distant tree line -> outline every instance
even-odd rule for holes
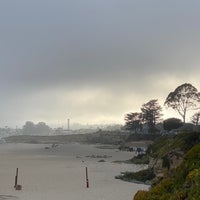
[[[178,112],[182,119],[182,120],[175,118],[169,118],[163,121],[163,128],[168,131],[175,129],[180,127],[186,123],[186,115],[189,110],[198,110],[200,102],[200,94],[194,86],[189,83],[186,83],[179,86],[172,92],[170,92],[165,101],[164,104],[167,108],[171,108]],[[157,99],[153,99],[142,105],[141,112],[133,112],[125,114],[125,124],[124,129],[136,132],[144,132],[144,127],[147,127],[149,133],[155,133],[158,131],[156,125],[162,121],[161,116],[162,118],[162,108],[159,104]],[[200,119],[200,111],[197,111],[192,117],[191,122],[198,127]]]
[[[41,122],[40,122],[36,124],[35,124],[31,121],[27,121],[23,127],[22,130],[22,134],[31,135],[49,135],[47,134],[51,133],[52,129],[47,125],[45,124],[47,123]]]

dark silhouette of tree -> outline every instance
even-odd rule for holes
[[[165,105],[168,107],[170,107],[175,110],[180,114],[183,119],[184,124],[186,119],[186,114],[188,110],[193,109],[197,106],[197,102],[199,102],[200,96],[197,89],[192,85],[188,83],[186,83],[179,86],[172,92],[170,92],[170,93],[167,97],[164,104]]]
[[[130,113],[126,114],[124,119],[125,121],[125,129],[130,130],[134,130],[135,132],[140,131],[141,131],[142,127],[142,122],[143,116],[142,118],[142,113],[134,112],[136,113]]]
[[[35,134],[35,124],[31,121],[27,121],[23,127],[22,131],[24,135],[25,134]]]
[[[39,123],[35,125],[36,133],[39,134],[49,134],[50,132],[50,127],[46,125],[47,124],[43,122],[39,122]]]
[[[193,124],[195,124],[197,127],[199,125],[200,117],[200,112],[198,112],[194,114],[191,119]]]
[[[176,118],[169,118],[163,121],[163,126],[164,130],[170,131],[174,129],[181,128],[179,127],[183,126],[183,123],[180,119]]]
[[[160,121],[162,114],[161,115],[162,108],[159,104],[157,99],[153,99],[148,102],[144,104],[143,104],[141,109],[144,122],[146,122],[147,123],[149,132],[153,132],[152,133],[156,132],[156,126],[155,128],[156,123]]]
[[[35,125],[33,122],[29,121],[27,121],[24,126],[23,125],[22,132],[23,134],[34,135],[36,134],[39,135],[49,134],[51,130],[52,129],[43,122],[39,122],[39,123]]]

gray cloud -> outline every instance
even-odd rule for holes
[[[200,16],[199,10],[200,2],[194,1],[179,0],[163,2],[156,0],[151,1],[125,0],[95,1],[91,0],[83,1],[66,1],[62,0],[56,1],[37,0],[33,2],[28,2],[24,0],[19,0],[11,3],[7,1],[1,1],[0,6],[0,88],[2,92],[2,98],[1,107],[6,113],[6,120],[10,114],[9,107],[11,106],[15,111],[17,118],[21,117],[20,111],[22,107],[18,102],[22,101],[26,111],[23,118],[27,115],[32,116],[36,119],[41,115],[33,110],[43,110],[43,118],[47,118],[50,114],[49,110],[56,110],[62,103],[58,116],[65,107],[61,100],[63,94],[81,93],[86,90],[94,94],[97,89],[103,91],[84,103],[80,99],[78,109],[89,110],[92,115],[98,114],[101,109],[107,118],[114,113],[118,116],[130,108],[130,103],[122,99],[132,98],[141,99],[141,102],[159,95],[174,89],[178,84],[190,81],[197,84],[199,70],[200,34],[199,22]],[[120,96],[118,104],[119,113],[115,113],[116,107],[111,103]],[[108,97],[108,91],[111,96],[104,107],[101,103],[104,97]],[[76,113],[76,106],[71,105],[71,113]],[[35,101],[35,106],[33,99],[38,96],[40,100]],[[64,100],[70,105],[70,97]],[[60,98],[54,97],[57,90]],[[90,102],[96,102],[92,107]],[[170,84],[163,84],[163,80]],[[2,113],[1,120],[5,117]],[[130,93],[134,94],[133,98]]]

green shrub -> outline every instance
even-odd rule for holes
[[[136,156],[129,160],[131,163],[136,164],[149,164],[149,156],[145,154],[140,154]]]
[[[136,172],[125,172],[121,175],[114,177],[117,179],[121,179],[127,181],[133,181],[133,182],[135,181],[144,182],[152,180],[154,177],[155,179],[155,175],[153,169],[145,169],[147,170],[143,170]]]
[[[170,161],[167,155],[166,155],[162,157],[162,167],[167,168],[169,171],[170,167]]]
[[[134,196],[133,200],[146,200],[146,196],[147,197],[146,195],[148,194],[148,191],[139,190]]]

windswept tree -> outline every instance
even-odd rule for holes
[[[192,123],[196,125],[197,127],[199,125],[200,119],[200,112],[195,113],[192,117],[191,116]]]
[[[165,101],[164,105],[167,105],[165,106],[170,107],[176,111],[180,114],[183,120],[183,123],[185,123],[187,111],[196,108],[198,101],[199,103],[200,96],[197,89],[192,85],[188,83],[186,83],[179,86],[172,92],[170,92]]]
[[[159,104],[157,99],[153,99],[148,102],[142,105],[141,111],[142,111],[143,120],[147,123],[149,131],[150,132],[155,132],[156,130],[156,126],[155,128],[156,123],[160,121],[162,114],[161,115],[162,109],[162,108]]]
[[[124,119],[125,121],[125,129],[129,130],[133,130],[134,132],[141,131],[142,127],[142,113],[134,112],[136,113],[130,113],[126,114]]]

